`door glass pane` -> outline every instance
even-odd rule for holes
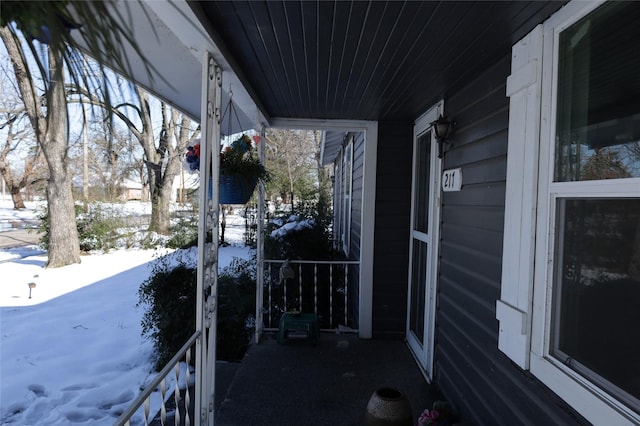
[[[422,346],[423,343],[425,312],[425,301],[427,258],[427,243],[413,239],[413,253],[411,277],[411,295],[410,318],[410,329]]]
[[[429,222],[429,200],[431,151],[431,133],[428,132],[418,137],[416,151],[416,169],[414,186],[414,229],[420,232],[427,233],[429,232],[428,226]]]
[[[638,408],[640,404],[640,310],[640,199],[562,199],[557,204],[557,226],[552,337],[552,354],[629,405]]]
[[[637,2],[612,2],[604,5],[563,32],[560,37],[558,71],[558,87],[556,139],[555,181],[576,181],[636,177],[640,177],[640,77],[640,9]]]

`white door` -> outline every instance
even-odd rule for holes
[[[410,238],[408,310],[407,319],[407,340],[411,349],[427,377],[431,380],[433,372],[433,364],[436,282],[437,276],[438,242],[440,215],[440,188],[441,160],[437,157],[438,151],[430,123],[436,120],[442,111],[442,102],[432,108],[417,120],[414,130],[413,171],[412,180],[412,204]]]

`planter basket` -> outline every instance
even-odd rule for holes
[[[234,174],[224,175],[226,174],[221,174],[219,178],[219,204],[246,204],[251,197],[257,184],[258,178],[256,177]],[[209,197],[212,197],[211,185],[211,181],[210,179],[209,188]]]

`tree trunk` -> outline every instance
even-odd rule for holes
[[[67,120],[66,97],[64,85],[56,82],[63,82],[62,72],[63,68],[60,56],[50,51],[49,57],[51,72],[56,78],[50,83],[49,99],[49,107],[47,111],[46,138],[38,138],[46,158],[49,170],[49,182],[47,186],[47,193],[49,228],[49,242],[47,267],[59,267],[75,263],[80,263],[80,255],[79,240],[76,223],[75,206],[72,191],[72,179],[73,175],[69,167],[67,131]]]
[[[0,162],[0,174],[2,177],[10,192],[14,207],[15,210],[26,208],[24,202],[21,192],[22,187],[15,182],[12,171],[9,167],[7,162],[3,158]]]
[[[26,208],[22,195],[19,188],[10,187],[10,191],[12,200],[14,207],[15,210],[21,209],[25,209]]]
[[[75,263],[80,263],[80,255],[79,242],[75,218],[75,209],[71,186],[71,179],[63,173],[54,173],[50,167],[51,174],[51,178],[47,187],[47,193],[49,228],[49,234],[48,257],[47,267],[59,267]]]
[[[156,193],[156,195],[152,195],[151,199],[152,207],[151,221],[149,229],[151,232],[155,232],[159,234],[165,235],[169,234],[170,224],[169,200],[160,193]]]

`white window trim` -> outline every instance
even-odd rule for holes
[[[343,170],[342,193],[343,200],[341,206],[342,210],[341,213],[342,219],[341,234],[341,238],[343,246],[343,252],[348,256],[350,249],[351,215],[352,198],[353,188],[353,155],[354,151],[353,146],[353,136],[350,136],[348,141],[344,148],[343,161]],[[349,192],[347,194],[347,187],[349,188]]]
[[[556,84],[559,33],[601,5],[602,1],[591,2],[573,1],[535,29],[513,47],[512,62],[512,73],[507,82],[507,94],[510,98],[509,136],[501,298],[496,304],[496,317],[500,321],[499,338],[499,349],[523,369],[527,369],[577,411],[593,424],[624,425],[640,423],[640,416],[580,375],[549,355],[553,250],[555,218],[554,208],[556,198],[583,195],[607,197],[637,195],[640,179],[624,179],[571,183],[552,183],[555,126]]]
[[[435,329],[436,295],[438,272],[438,263],[441,208],[441,193],[442,159],[437,157],[433,133],[429,142],[431,147],[430,164],[430,183],[428,202],[431,209],[427,234],[414,229],[416,196],[414,184],[418,157],[418,141],[419,137],[432,131],[431,124],[439,116],[444,114],[444,100],[440,100],[415,121],[413,135],[411,212],[409,232],[409,248],[407,310],[405,338],[424,375],[429,383],[434,379],[434,355],[435,347],[434,343]],[[427,243],[426,276],[424,332],[422,345],[410,329],[412,276],[413,260],[413,245],[415,240]]]

